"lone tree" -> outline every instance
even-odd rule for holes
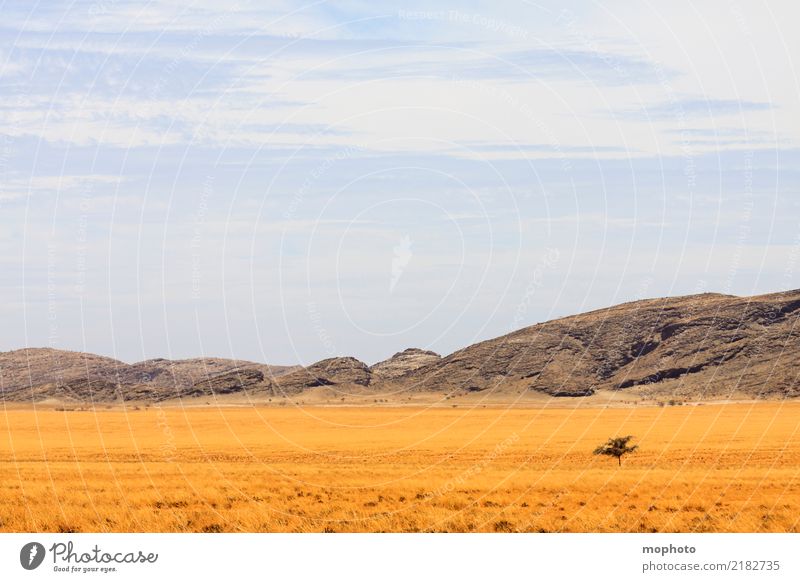
[[[621,467],[621,459],[623,455],[633,452],[638,449],[638,445],[628,446],[628,444],[633,437],[632,434],[628,436],[611,438],[604,444],[596,448],[592,453],[596,455],[616,456]]]

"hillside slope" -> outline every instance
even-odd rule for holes
[[[6,401],[39,401],[49,399],[83,402],[110,402],[122,400],[145,400],[156,401],[234,392],[243,390],[268,391],[273,388],[273,379],[296,369],[296,367],[276,366],[218,358],[198,358],[182,360],[154,359],[132,364],[93,354],[45,348],[29,348],[0,353],[0,393]]]
[[[742,394],[754,397],[800,395],[796,363],[800,360],[800,290],[746,298],[712,294],[638,301],[530,326],[507,335],[470,346],[403,377],[402,382],[413,390],[479,391],[520,386],[555,396],[584,396],[599,390],[625,390],[652,395],[666,394],[698,398]]]
[[[174,361],[158,359],[132,364],[100,356],[49,349],[24,349],[0,354],[0,393],[5,401],[40,401],[50,399],[88,402],[159,401],[244,393],[248,396],[298,396],[309,390],[327,389],[332,394],[394,394],[475,392],[519,394],[538,393],[555,397],[582,397],[601,391],[619,391],[644,397],[719,398],[783,398],[800,396],[800,325],[800,290],[752,297],[739,297],[716,294],[642,300],[537,324],[463,349],[443,358],[432,352],[410,348],[370,367],[353,357],[330,358],[306,367],[285,367],[216,358],[200,358]]]

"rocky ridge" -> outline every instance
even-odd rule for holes
[[[643,300],[541,323],[461,349],[443,358],[431,351],[409,348],[371,366],[351,357],[330,358],[305,367],[276,366],[216,358],[200,358],[176,361],[157,359],[131,364],[93,354],[36,348],[0,353],[0,395],[9,402],[36,402],[49,399],[86,402],[159,401],[241,393],[256,396],[296,397],[307,391],[325,387],[344,393],[396,394],[401,393],[538,393],[546,396],[580,398],[604,391],[629,393],[644,397],[674,396],[686,399],[738,397],[759,398],[790,398],[800,396],[800,374],[795,363],[800,360],[800,290],[750,297],[710,294]]]

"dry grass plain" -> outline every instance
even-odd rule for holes
[[[5,409],[0,415],[0,531],[151,532],[343,532],[492,531],[553,532],[796,532],[800,530],[800,402],[749,404],[709,404],[697,406],[559,409],[555,408],[265,407],[152,408],[137,410],[72,411]],[[641,450],[625,458],[620,469],[615,459],[591,455],[592,449],[610,436],[634,434]]]

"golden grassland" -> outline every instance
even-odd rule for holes
[[[771,403],[640,408],[574,409],[537,408],[237,408],[160,408],[90,411],[10,410],[0,411],[0,531],[291,532],[353,531],[374,532],[455,531],[590,532],[796,532],[800,527],[800,403]],[[634,434],[641,450],[625,458],[620,469],[615,458],[592,456],[592,450],[611,436]]]

